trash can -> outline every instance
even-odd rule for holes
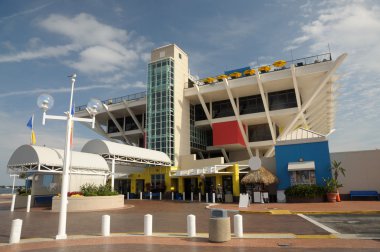
[[[211,212],[211,216],[209,220],[209,241],[212,242],[225,242],[231,240],[231,236],[230,219],[227,214],[227,211],[222,209],[212,209]]]

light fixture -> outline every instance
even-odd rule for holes
[[[48,94],[42,94],[38,97],[37,102],[38,107],[42,109],[43,113],[42,124],[45,125],[45,120],[48,119],[58,120],[62,120],[66,121],[66,140],[64,153],[62,174],[61,187],[61,193],[58,234],[56,235],[56,239],[67,239],[66,229],[67,219],[67,195],[69,184],[69,175],[71,155],[70,142],[69,140],[71,135],[72,129],[72,122],[75,121],[83,122],[92,123],[92,128],[96,127],[95,126],[95,115],[99,112],[102,107],[102,103],[98,100],[94,99],[91,99],[87,106],[87,110],[92,118],[79,118],[74,116],[73,97],[75,81],[76,81],[76,74],[67,77],[69,77],[71,81],[71,94],[70,99],[69,110],[65,114],[65,116],[49,115],[46,114],[46,111],[52,108],[54,104],[54,100],[52,96]],[[35,180],[38,180],[38,177],[35,177]]]
[[[87,109],[88,113],[92,116],[94,116],[102,110],[102,102],[100,100],[92,98],[92,100],[91,98],[87,105]]]
[[[42,94],[38,97],[37,102],[38,107],[42,109],[45,112],[53,107],[54,103],[54,98],[50,95],[45,93],[43,94]]]

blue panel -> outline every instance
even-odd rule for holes
[[[275,146],[276,170],[279,181],[278,190],[284,190],[290,186],[290,178],[288,170],[288,162],[298,162],[301,158],[305,161],[315,161],[315,169],[316,183],[319,185],[324,185],[323,177],[327,179],[331,177],[331,163],[328,144],[328,140],[323,142],[307,143],[300,144],[284,145]]]
[[[235,72],[239,72],[243,74],[245,70],[251,69],[249,68],[251,67],[246,67],[242,68],[233,70],[229,70],[224,72],[225,75],[228,75]]]

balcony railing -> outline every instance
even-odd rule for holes
[[[123,102],[123,100],[128,101],[138,100],[146,97],[146,92],[141,92],[133,94],[132,94],[125,96],[114,98],[108,99],[101,102],[108,105],[112,104],[115,104]],[[75,108],[75,112],[79,112],[85,110],[87,106],[85,105],[80,105],[82,106],[78,106]]]
[[[259,73],[261,74],[265,74],[271,72],[279,71],[287,69],[289,69],[293,63],[295,67],[299,67],[313,64],[317,64],[323,62],[331,61],[332,60],[331,53],[326,53],[324,54],[316,55],[297,59],[286,61],[286,65],[282,67],[274,67],[270,64],[271,68],[269,71],[263,71]],[[211,85],[220,82],[217,77],[207,77],[209,78],[205,78],[194,81],[194,82],[198,81],[199,85],[200,86],[207,85]],[[242,74],[241,77],[234,77],[234,79],[243,78],[251,76],[252,75],[246,75]],[[211,83],[210,84],[210,79],[211,79],[215,80]],[[229,75],[228,79],[232,79]],[[255,69],[256,71],[256,66]],[[188,87],[191,88],[193,87]]]

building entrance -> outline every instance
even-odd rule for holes
[[[136,193],[139,194],[140,192],[144,192],[144,180],[142,179],[136,179]]]
[[[232,196],[233,192],[233,187],[232,180],[232,176],[222,176],[222,182],[223,192],[224,196],[226,194],[231,194]]]
[[[205,193],[208,193],[209,199],[210,201],[212,198],[212,193],[215,192],[216,186],[216,177],[214,176],[210,177],[205,177]]]
[[[186,197],[186,198],[190,199],[191,192],[195,193],[194,194],[194,196],[198,197],[198,191],[199,193],[198,186],[198,179],[196,178],[185,178],[184,181],[184,189]]]
[[[128,193],[126,192],[131,192],[131,180],[129,179],[116,179],[115,182],[115,190],[122,194],[126,195]]]

